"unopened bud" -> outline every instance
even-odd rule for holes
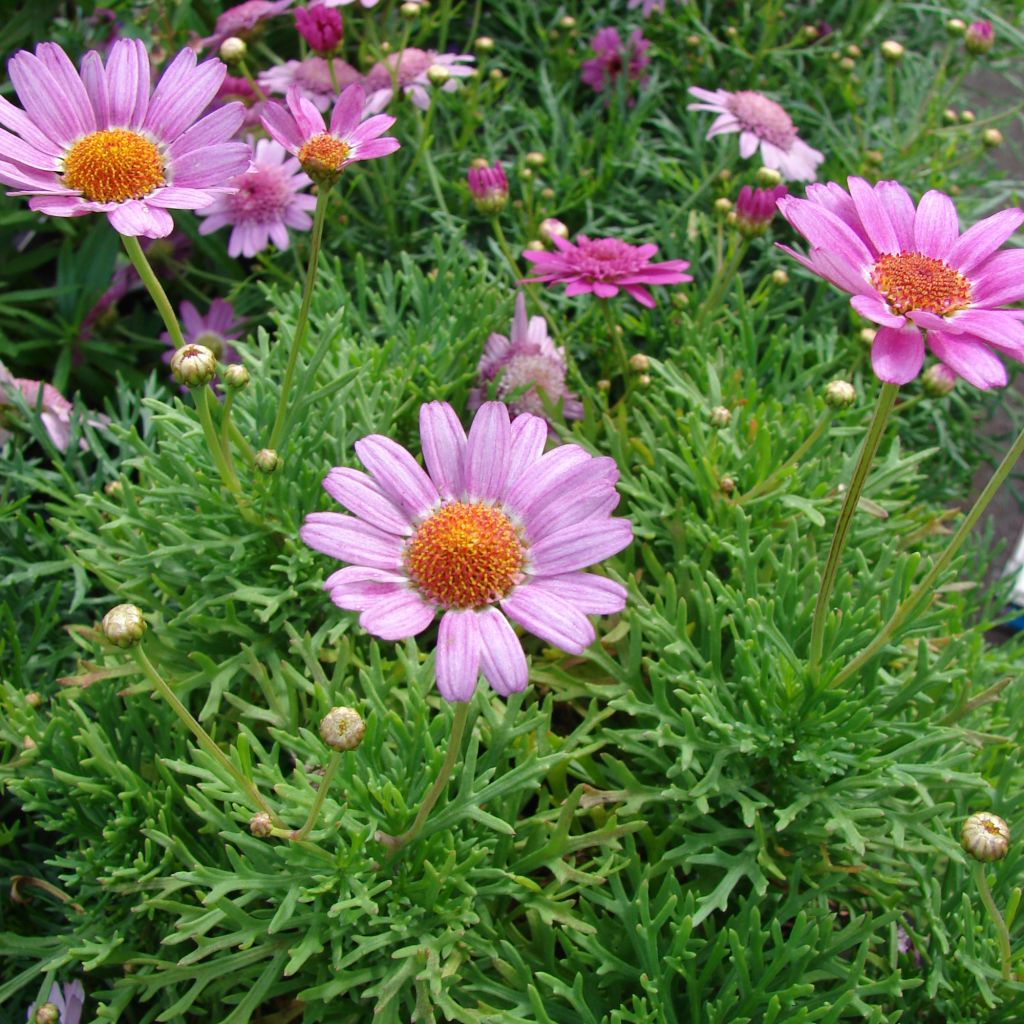
[[[691,49],[698,49],[701,44],[701,37],[696,34],[691,34],[686,36],[684,42]]]
[[[1002,134],[997,128],[987,128],[982,133],[982,142],[986,148],[997,148],[1003,145],[1004,139]]]
[[[259,838],[267,838],[272,834],[273,826],[271,818],[269,814],[265,812],[258,812],[251,817],[249,823],[249,830],[252,835]]]
[[[719,482],[720,490],[725,494],[730,494],[734,492],[737,487],[733,478],[729,476],[723,476]]]
[[[283,461],[277,451],[272,449],[261,449],[254,455],[254,465],[259,472],[269,475],[277,471],[281,466]]]
[[[636,379],[637,385],[645,389],[651,386],[652,379],[649,374],[640,374]]]
[[[850,44],[845,47],[845,55],[850,58],[855,60],[862,57],[862,50],[855,44]]]
[[[60,1012],[57,1006],[52,1003],[44,1003],[37,1008],[31,1019],[30,1024],[59,1024],[60,1018]]]
[[[935,363],[928,367],[923,375],[922,380],[925,393],[931,397],[943,397],[951,393],[955,386],[957,377],[955,373],[949,367],[942,363]]]
[[[485,53],[492,52],[495,48],[495,43],[492,37],[486,36],[480,36],[475,40],[474,47],[478,52]]]
[[[780,267],[772,272],[771,279],[774,284],[778,286],[783,286],[789,283],[789,273]]]
[[[231,36],[225,39],[221,44],[219,50],[220,59],[227,64],[234,64],[244,59],[247,53],[247,44],[243,39]]]
[[[146,630],[146,625],[142,612],[137,606],[130,604],[120,604],[108,611],[102,620],[101,627],[103,634],[108,641],[118,647],[125,648],[131,647],[139,643]]]
[[[435,86],[441,86],[445,84],[451,76],[448,68],[442,65],[436,64],[432,64],[427,68],[426,75],[430,83]]]
[[[542,167],[546,158],[544,153],[539,151],[529,151],[525,157],[525,162],[528,166],[536,169]]]
[[[971,54],[976,56],[986,54],[991,50],[994,43],[994,31],[991,22],[986,20],[980,20],[972,23],[967,27],[964,38],[965,49]]]
[[[880,50],[884,59],[892,63],[896,63],[902,60],[905,53],[905,49],[902,44],[894,40],[885,40],[880,45]]]
[[[858,336],[862,343],[868,346],[873,346],[878,328],[865,327],[858,332]]]
[[[38,692],[30,691],[24,695],[25,704],[32,709],[36,709],[40,707],[43,701],[41,696]]]
[[[782,177],[779,171],[773,168],[762,166],[758,171],[756,176],[759,185],[768,188],[775,187],[781,183]]]
[[[884,160],[884,154],[879,150],[867,150],[865,153],[865,159],[867,163],[877,166],[881,165]]]
[[[596,383],[597,389],[602,392],[606,392],[610,391],[611,385],[611,381],[607,379],[599,379]]]
[[[543,251],[546,249],[544,242],[538,239],[528,241],[525,247],[528,251]]]
[[[833,408],[842,409],[852,406],[856,400],[856,392],[852,384],[844,380],[833,380],[825,387],[825,399],[827,404]]]
[[[495,82],[503,80],[505,76],[503,72],[500,68],[492,68],[489,73],[489,78]]]
[[[953,108],[946,108],[943,112],[942,117],[943,123],[949,125],[954,125],[958,123],[959,119],[959,113]]]
[[[973,858],[982,862],[990,862],[1002,859],[1007,855],[1010,842],[1010,831],[1006,822],[997,815],[987,812],[978,812],[970,816],[965,822],[961,831],[961,846]]]
[[[519,172],[519,176],[522,180],[527,181],[533,180],[534,172],[532,168],[527,166],[520,169]]]
[[[400,14],[403,18],[410,19],[414,19],[418,17],[420,12],[420,5],[413,2],[402,3],[399,9]]]
[[[556,194],[554,190],[550,187],[546,187],[542,189],[540,194],[542,199],[546,201],[554,200]]]
[[[650,361],[648,356],[643,353],[636,353],[629,358],[629,364],[632,370],[639,373],[647,371],[650,366]]]
[[[724,30],[724,35],[731,40],[738,38],[739,32],[736,26],[732,25],[727,25]]]
[[[848,73],[854,71],[856,67],[856,63],[854,59],[849,57],[844,56],[839,60],[838,65],[841,70]]]
[[[205,346],[194,344],[187,344],[175,352],[171,360],[170,367],[173,375],[178,383],[190,389],[201,387],[209,383],[217,373],[217,361],[213,352]]]
[[[104,493],[109,497],[115,498],[120,496],[123,492],[123,484],[121,480],[114,479],[104,485]]]
[[[250,382],[250,375],[248,370],[243,364],[237,363],[232,363],[227,366],[222,375],[222,382],[227,389],[233,391],[238,391],[244,389]]]
[[[712,426],[718,429],[728,427],[731,422],[732,414],[728,408],[720,405],[713,408],[709,415],[709,420]]]
[[[576,20],[573,16],[566,15],[561,18],[559,22],[560,27],[564,29],[573,29],[576,25]]]
[[[967,27],[965,22],[959,18],[950,18],[945,25],[947,33],[953,37],[958,37],[964,35]]]
[[[729,168],[724,168],[718,172],[718,178],[723,184],[729,182],[732,178],[732,172]]]
[[[542,240],[550,244],[555,236],[563,239],[567,239],[569,235],[569,229],[563,222],[555,218],[546,218],[539,224],[539,234]]]
[[[726,197],[718,197],[714,203],[714,209],[715,213],[721,216],[726,216],[732,209],[732,201]]]
[[[37,745],[34,739],[30,736],[23,736],[22,747],[25,751],[31,751],[37,749]]]
[[[960,112],[960,119],[961,123],[970,124],[976,120],[976,116],[974,112],[968,109]]]
[[[351,751],[360,745],[365,732],[365,723],[357,711],[348,707],[340,706],[332,709],[322,720],[319,727],[322,740],[329,747],[337,751]]]

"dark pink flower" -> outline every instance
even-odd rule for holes
[[[467,174],[468,185],[477,211],[490,215],[499,212],[506,204],[509,193],[509,189],[507,177],[499,161],[493,166],[471,166]]]
[[[541,274],[526,281],[567,284],[566,294],[572,296],[591,292],[601,299],[613,298],[622,289],[644,306],[653,308],[656,302],[645,285],[669,285],[692,281],[692,276],[683,273],[690,264],[684,260],[671,260],[653,265],[649,260],[658,252],[658,246],[653,244],[635,246],[614,238],[591,239],[581,234],[575,245],[555,235],[550,238],[557,250],[553,252],[526,250],[523,255]]]
[[[965,47],[970,54],[977,55],[985,55],[992,49],[994,42],[994,30],[991,22],[987,20],[980,20],[971,23],[967,28],[964,37]]]
[[[646,81],[645,70],[650,63],[650,58],[647,54],[650,44],[637,28],[630,35],[628,45],[624,45],[616,28],[603,28],[598,30],[591,43],[596,56],[583,62],[581,70],[581,80],[599,92],[614,85],[619,76],[625,73],[630,81],[642,86]]]
[[[343,37],[343,24],[341,14],[334,8],[320,4],[305,8],[299,8],[294,11],[297,30],[313,50],[321,54],[329,55],[337,48]]]
[[[746,185],[741,189],[736,201],[735,209],[736,223],[741,233],[748,237],[752,237],[765,233],[776,213],[777,201],[788,193],[786,186],[780,185],[768,189],[756,188]]]

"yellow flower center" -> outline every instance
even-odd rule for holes
[[[96,202],[122,202],[132,199],[139,199],[166,183],[163,161],[155,144],[136,132],[120,128],[93,132],[75,143],[64,158],[64,183],[68,188],[80,191],[86,199]]]
[[[299,150],[298,158],[304,170],[309,174],[339,172],[351,151],[348,145],[328,133],[319,133],[308,140]]]
[[[913,310],[920,310],[944,317],[971,305],[971,286],[969,281],[943,261],[915,252],[902,252],[894,254],[883,254],[876,262],[870,274],[871,282],[885,297],[894,314],[903,315]]]
[[[492,506],[476,503],[453,502],[441,508],[420,525],[408,543],[405,553],[406,566],[412,580],[427,598],[446,608],[475,608],[503,598],[517,581],[523,565],[523,547],[516,529],[505,514]]]

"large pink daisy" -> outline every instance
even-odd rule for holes
[[[555,235],[551,239],[557,252],[525,251],[523,257],[534,264],[540,274],[525,281],[567,284],[566,295],[571,296],[591,292],[603,300],[616,296],[621,288],[642,305],[653,309],[655,301],[645,285],[669,285],[691,281],[692,277],[684,272],[690,264],[684,260],[671,260],[656,264],[649,262],[658,251],[658,246],[653,244],[635,246],[614,238],[591,239],[580,233],[575,245]]]
[[[880,325],[871,350],[873,369],[881,380],[902,386],[922,370],[926,334],[928,347],[944,364],[982,390],[1007,383],[1006,369],[991,348],[1024,361],[1024,311],[1000,308],[1024,298],[1024,249],[997,251],[1024,220],[1024,211],[1013,207],[987,218],[960,234],[955,204],[940,191],[928,191],[916,208],[908,192],[895,181],[882,181],[873,186],[859,177],[848,178],[849,193],[836,183],[808,186],[806,199],[785,196],[777,202],[781,215],[812,244],[807,257],[780,245],[803,265],[853,296],[850,303],[861,315]]]
[[[200,209],[228,190],[224,183],[247,167],[251,148],[244,143],[229,141],[242,122],[242,105],[231,103],[196,121],[215,95],[227,69],[218,59],[196,66],[196,57],[189,49],[178,54],[151,93],[149,59],[142,41],[122,38],[113,44],[105,66],[98,51],[85,54],[80,75],[62,48],[53,43],[40,43],[34,54],[21,50],[9,61],[9,73],[24,111],[0,97],[0,150],[0,181],[18,189],[13,195],[30,195],[30,208],[52,216],[72,217],[94,212],[105,213],[116,231],[129,236],[164,237],[174,229],[168,209]]]
[[[481,672],[495,691],[504,696],[525,689],[529,676],[525,654],[509,619],[565,652],[580,653],[596,639],[588,614],[611,614],[623,609],[627,593],[621,584],[580,570],[627,547],[633,535],[629,521],[610,516],[619,499],[615,489],[618,473],[612,458],[594,458],[577,445],[564,445],[544,454],[548,426],[541,418],[525,414],[510,423],[507,407],[496,401],[482,405],[467,436],[450,405],[434,401],[420,407],[420,430],[426,471],[405,449],[387,437],[372,434],[356,443],[356,452],[370,474],[347,468],[333,468],[324,481],[325,490],[354,515],[325,512],[309,514],[300,532],[305,544],[351,564],[330,576],[324,586],[337,606],[360,612],[360,626],[384,640],[399,640],[422,633],[441,611],[435,663],[438,688],[447,701],[469,701]]]
[[[820,163],[824,160],[824,155],[801,140],[789,115],[779,104],[760,93],[748,90],[732,92],[722,89],[711,91],[692,86],[688,91],[702,102],[689,104],[687,109],[708,111],[719,114],[706,135],[708,139],[722,133],[740,133],[740,155],[745,159],[751,157],[759,148],[764,166],[778,170],[784,178],[794,180],[814,180]]]

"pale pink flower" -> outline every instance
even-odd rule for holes
[[[824,155],[801,140],[790,117],[779,104],[760,93],[748,90],[735,92],[720,89],[711,91],[692,86],[688,92],[703,102],[689,104],[687,109],[708,111],[719,114],[706,135],[708,139],[723,133],[740,133],[740,156],[750,158],[759,148],[764,165],[780,172],[784,178],[792,180],[815,180],[818,166],[824,159]]]
[[[434,51],[408,47],[386,57],[383,61],[374,65],[366,75],[365,84],[370,96],[369,103],[376,109],[382,109],[393,99],[395,82],[400,91],[411,99],[414,105],[424,110],[429,108],[430,100],[428,91],[431,87],[426,71],[432,66],[441,66],[447,70],[450,77],[440,88],[446,92],[455,91],[459,86],[458,79],[471,76],[474,72],[474,68],[465,66],[475,60],[473,55],[450,53],[441,54]]]
[[[584,407],[577,397],[567,390],[565,382],[567,366],[564,348],[555,346],[549,335],[546,320],[538,315],[527,318],[525,295],[521,291],[517,295],[510,337],[495,333],[490,334],[477,368],[482,385],[470,391],[467,404],[472,411],[480,407],[487,395],[490,382],[497,380],[496,397],[507,404],[513,416],[529,413],[547,419],[545,404],[560,408],[565,419],[581,419]]]
[[[251,258],[271,244],[283,252],[289,248],[289,228],[306,232],[312,225],[311,211],[315,208],[316,198],[303,192],[312,182],[302,170],[298,160],[288,155],[283,146],[274,140],[262,139],[256,143],[251,169],[231,179],[229,183],[235,191],[218,199],[210,206],[200,211],[200,234],[206,235],[226,226],[232,227],[228,245],[228,256]]]
[[[590,44],[596,56],[583,62],[581,69],[581,80],[598,92],[613,86],[621,75],[626,74],[629,81],[641,87],[648,80],[644,70],[650,65],[650,58],[647,53],[651,43],[642,36],[640,29],[635,29],[630,35],[628,43],[624,45],[616,28],[605,27],[598,30]]]
[[[338,95],[331,80],[328,59],[320,56],[311,56],[302,61],[291,60],[263,71],[256,78],[264,92],[285,96],[293,86],[323,114],[336,100]],[[332,58],[339,90],[360,81],[362,77],[356,69],[340,58]]]
[[[0,150],[0,181],[19,189],[14,195],[31,195],[30,208],[51,216],[70,217],[96,212],[105,213],[116,231],[129,236],[164,237],[174,229],[169,209],[200,209],[230,190],[224,183],[248,165],[250,150],[246,144],[229,141],[243,119],[241,104],[230,104],[196,120],[214,97],[226,71],[219,59],[198,65],[191,49],[178,53],[151,94],[149,58],[140,40],[122,39],[113,44],[105,66],[97,50],[85,54],[80,75],[64,51],[54,43],[41,43],[34,54],[21,50],[9,61],[9,74],[25,110],[0,97]]]
[[[8,414],[19,409],[14,395],[20,395],[29,413],[37,414],[51,441],[58,450],[65,452],[70,444],[72,425],[71,421],[72,403],[65,398],[51,384],[24,378],[15,378],[0,361],[0,445],[5,444],[12,436],[5,424]],[[103,426],[107,421],[105,417],[96,417],[87,421],[94,426]],[[79,446],[84,449],[87,445],[82,439]]]
[[[190,301],[182,301],[180,308],[182,333],[186,344],[198,344],[210,349],[221,364],[239,362],[238,352],[230,343],[241,336],[242,324],[237,318],[231,302],[218,298],[213,300],[207,313],[203,316]],[[161,339],[170,349],[161,356],[164,362],[169,363],[176,349],[173,340],[168,332],[162,332]]]
[[[245,2],[229,8],[220,14],[216,20],[213,34],[200,40],[197,45],[201,48],[219,49],[224,40],[230,37],[246,38],[262,22],[283,12],[291,6],[293,0],[245,0]]]
[[[644,306],[653,308],[656,302],[645,285],[669,285],[691,281],[692,277],[684,272],[690,264],[684,260],[670,260],[656,264],[649,262],[659,249],[654,243],[636,246],[614,238],[591,239],[580,233],[575,245],[556,235],[550,238],[555,247],[555,252],[526,250],[522,255],[542,273],[525,281],[567,284],[566,295],[573,296],[590,292],[602,299],[612,298],[622,289]]]
[[[470,701],[480,673],[502,697],[525,689],[529,678],[526,657],[509,619],[553,646],[577,655],[595,641],[595,631],[587,616],[622,611],[627,593],[619,583],[581,570],[624,549],[633,538],[630,521],[610,516],[619,499],[614,488],[619,474],[612,458],[594,458],[578,445],[562,445],[544,455],[547,423],[526,413],[511,423],[505,404],[483,403],[467,436],[450,405],[434,401],[420,407],[420,433],[426,470],[402,446],[379,434],[362,438],[354,447],[368,474],[347,468],[333,468],[323,482],[327,492],[354,515],[323,512],[308,514],[299,535],[311,548],[352,564],[333,573],[323,585],[338,607],[360,612],[360,626],[389,642],[418,635],[441,613],[435,657],[438,691],[449,701]]]
[[[85,992],[81,981],[76,981],[64,984],[62,989],[56,982],[52,984],[47,1001],[58,1009],[59,1016],[59,1024],[79,1024],[81,1018],[85,1000]],[[30,1021],[34,1012],[39,1007],[33,1006],[29,1011]]]
[[[991,349],[1024,361],[1024,312],[1003,306],[1024,300],[1024,249],[997,250],[1024,221],[1024,210],[1006,209],[977,223],[961,235],[954,203],[940,191],[928,191],[917,206],[904,188],[895,181],[881,181],[873,186],[859,177],[848,178],[849,193],[836,183],[808,186],[806,200],[787,196],[777,203],[781,215],[812,244],[806,257],[785,246],[779,246],[810,270],[852,295],[851,305],[862,316],[880,325],[871,348],[873,370],[881,380],[902,386],[920,373],[925,353],[925,337],[932,352],[954,372],[981,390],[1006,384],[1006,369]]]

